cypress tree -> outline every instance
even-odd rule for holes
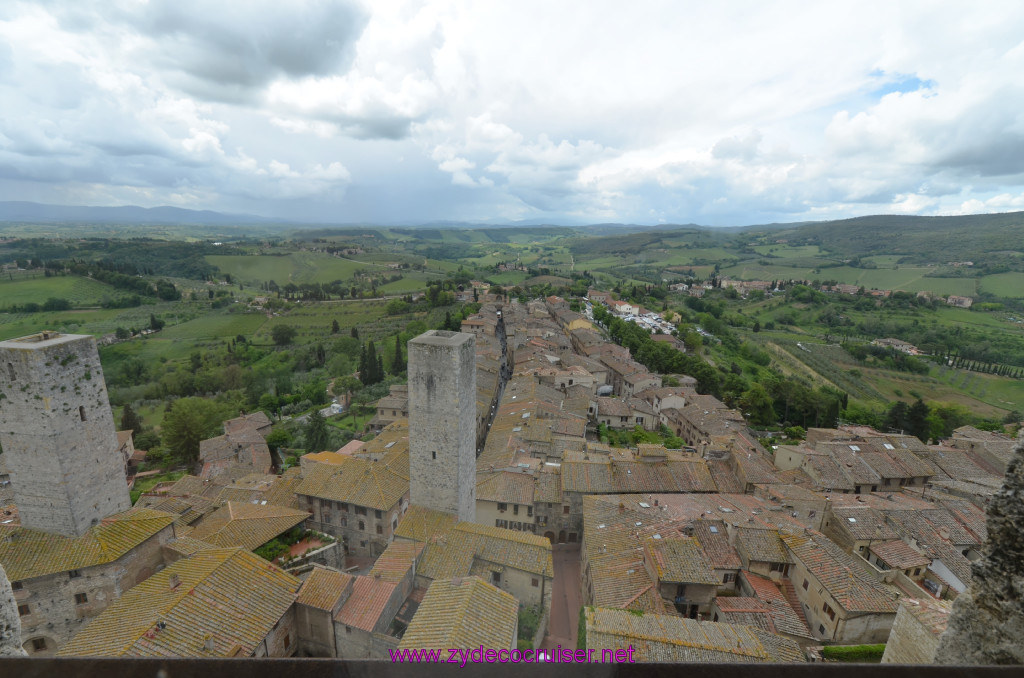
[[[405,369],[405,361],[402,354],[400,335],[396,335],[395,344],[395,351],[392,363],[391,370],[392,374],[396,375],[406,370]]]

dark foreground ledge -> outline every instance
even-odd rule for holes
[[[571,664],[499,664],[471,663],[463,667],[456,664],[398,664],[387,661],[352,661],[325,659],[174,659],[20,659],[0,659],[0,676],[7,678],[390,678],[432,678],[453,677],[520,678],[526,674],[531,678],[804,678],[864,678],[906,676],[919,678],[1016,678],[1022,675],[1022,667],[974,667],[820,663],[808,664]]]

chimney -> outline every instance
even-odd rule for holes
[[[178,574],[172,574],[169,579],[169,588],[174,591],[181,583],[180,578]]]
[[[208,652],[215,652],[215,647],[214,638],[212,634],[206,634],[204,637],[204,650]]]

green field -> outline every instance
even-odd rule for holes
[[[981,277],[979,285],[981,291],[993,294],[997,296],[1015,298],[1024,298],[1024,273],[1018,272],[1009,272],[1007,273],[994,274]]]
[[[91,279],[77,276],[65,276],[45,277],[41,275],[33,277],[22,277],[12,280],[8,278],[0,279],[0,308],[32,302],[41,304],[51,297],[65,299],[77,306],[87,306],[98,305],[103,297],[126,296],[113,287]]]
[[[817,245],[795,246],[781,245],[768,245],[756,246],[753,249],[760,254],[784,259],[817,257],[822,255],[820,249]]]
[[[338,280],[349,280],[357,270],[373,269],[379,271],[388,270],[385,265],[378,265],[343,259],[326,254],[306,252],[297,252],[280,256],[258,255],[253,256],[239,255],[207,255],[206,260],[220,270],[222,274],[228,274],[240,280],[250,282],[265,282],[273,280],[280,286],[289,283],[326,283]]]

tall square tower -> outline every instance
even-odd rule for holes
[[[131,508],[123,459],[121,455],[95,340],[90,336],[45,332],[0,342],[0,440],[11,475],[12,484],[21,522],[25,527],[79,537],[105,517]]]
[[[408,341],[410,476],[411,503],[417,505],[457,515],[460,520],[473,522],[475,518],[476,449],[476,384],[475,339],[472,334],[433,330]]]

